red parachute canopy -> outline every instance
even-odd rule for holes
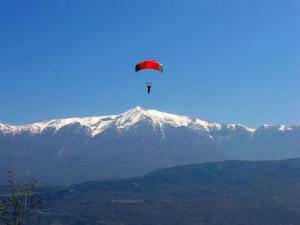
[[[163,72],[163,68],[162,63],[161,65],[158,61],[154,60],[147,60],[142,62],[141,62],[137,64],[136,63],[135,70],[137,72],[141,70],[148,69],[158,70],[157,71]]]

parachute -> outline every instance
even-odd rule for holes
[[[157,71],[163,72],[163,65],[158,62],[159,61],[153,60],[149,60],[141,62],[137,64],[136,63],[135,70],[137,72],[141,70],[148,69],[158,70]]]
[[[160,71],[162,73],[164,69],[163,70],[163,65],[158,62],[159,61],[153,60],[149,60],[141,62],[137,64],[136,63],[135,70],[137,73],[138,71],[147,69]],[[151,88],[152,87],[151,82],[148,82],[146,88],[147,86],[147,93],[150,94]]]

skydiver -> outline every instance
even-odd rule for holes
[[[148,94],[150,94],[151,88],[151,83],[147,83],[147,87],[148,91],[147,89]]]

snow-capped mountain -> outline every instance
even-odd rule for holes
[[[209,133],[213,131],[224,129],[243,129],[252,133],[256,130],[239,124],[234,124],[222,125],[218,123],[211,123],[198,119],[193,119],[185,116],[181,116],[158,111],[156,110],[147,110],[140,107],[137,107],[119,115],[114,115],[94,117],[76,118],[59,119],[47,121],[25,125],[15,126],[3,124],[0,123],[0,132],[8,134],[19,134],[23,132],[29,132],[33,134],[41,134],[46,130],[51,129],[56,132],[62,128],[74,124],[78,124],[89,129],[89,134],[93,137],[103,132],[108,128],[114,126],[119,131],[123,131],[131,128],[143,121],[144,122],[146,121],[152,124],[153,128],[163,130],[166,126],[177,127],[184,127]],[[280,129],[292,129],[290,128],[286,128],[280,127]]]
[[[171,166],[227,159],[280,159],[296,157],[300,157],[300,126],[287,126],[283,125],[275,126],[265,125],[257,129],[252,129],[240,124],[221,124],[208,122],[198,119],[137,107],[119,115],[79,118],[60,119],[18,126],[0,124],[0,172],[0,180],[5,178],[3,171],[13,169],[25,177],[35,177],[43,182],[63,184],[79,182],[94,179],[125,177],[139,175],[152,170]]]

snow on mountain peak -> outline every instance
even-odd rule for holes
[[[284,125],[279,125],[278,128],[278,130],[282,131],[291,130],[292,130],[292,128],[288,126]]]
[[[231,124],[225,125],[217,123],[212,123],[202,120],[198,119],[194,119],[186,116],[167,113],[152,109],[145,109],[139,106],[122,113],[119,117],[116,122],[117,129],[127,129],[133,126],[139,122],[147,120],[151,121],[154,127],[161,129],[167,126],[178,127],[186,127],[191,128],[197,130],[207,131],[208,132],[213,131],[220,130],[225,128],[230,130],[239,129],[239,128],[251,133],[255,132],[255,129],[249,128],[243,125],[239,124]]]
[[[165,125],[170,125],[176,127],[184,126],[188,126],[188,125],[192,120],[185,116],[180,116],[172,114],[162,112],[155,110],[148,110],[141,107],[136,107],[134,108],[129,110],[123,113],[118,117],[116,121],[116,125],[118,129],[127,129],[133,126],[138,123],[138,122],[147,120],[151,122],[154,126],[158,127],[162,127]]]
[[[141,122],[146,121],[150,123],[155,128],[159,128],[161,131],[165,126],[178,127],[184,127],[207,132],[224,129],[234,129],[241,128],[249,132],[253,133],[255,130],[239,124],[232,124],[224,125],[217,123],[212,123],[198,119],[193,119],[186,116],[172,114],[151,109],[146,109],[138,106],[118,115],[114,115],[93,117],[75,118],[57,119],[25,125],[17,126],[13,126],[4,124],[0,124],[0,130],[4,133],[18,133],[28,131],[34,133],[41,133],[46,129],[51,128],[57,131],[65,126],[77,123],[90,129],[90,134],[94,136],[100,133],[109,127],[114,126],[119,130],[125,130],[130,128]]]
[[[158,111],[156,110],[147,110],[146,112],[148,116],[152,118],[155,123],[160,126],[166,125],[167,124],[171,126],[177,127],[188,126],[192,121],[191,119],[185,116],[181,116]]]
[[[49,128],[51,128],[57,131],[62,128],[68,125],[79,123],[82,127],[83,126],[89,127],[93,136],[101,132],[102,131],[111,124],[114,120],[116,116],[110,116],[89,117],[79,118],[56,119],[40,122],[24,125],[15,126],[0,124],[0,131],[3,131],[3,133],[11,133],[15,134],[16,133],[27,132],[36,133],[40,133]]]
[[[293,130],[297,130],[300,129],[300,126],[295,126],[281,125],[283,124],[279,125],[271,125],[265,124],[259,128],[258,129],[266,130],[270,130],[284,132]]]
[[[119,115],[116,120],[115,123],[118,129],[124,129],[129,128],[133,126],[140,121],[146,118],[145,111],[144,109],[140,107],[136,107],[136,108],[131,109]]]

